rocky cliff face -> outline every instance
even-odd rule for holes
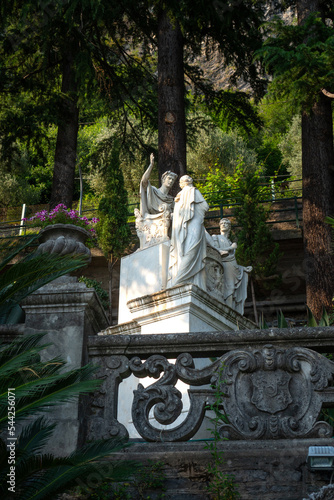
[[[250,85],[242,80],[238,80],[237,85],[231,85],[231,80],[234,70],[233,66],[227,66],[224,59],[219,51],[218,47],[208,49],[208,47],[203,44],[201,56],[194,58],[193,64],[200,65],[198,66],[202,69],[204,78],[214,85],[215,90],[227,89],[230,88],[235,90],[236,89],[242,91],[252,91]],[[287,24],[291,24],[296,21],[296,10],[290,7],[286,12],[283,12],[274,14],[268,10],[268,16],[267,21],[271,21],[278,16]]]

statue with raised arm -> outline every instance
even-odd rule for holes
[[[151,185],[150,180],[150,176],[154,166],[154,156],[152,152],[150,156],[150,164],[142,177],[140,184],[140,209],[135,209],[136,224],[137,234],[140,240],[140,248],[144,248],[169,239],[171,215],[173,210],[174,198],[168,194],[175,181],[177,174],[167,170],[162,176],[162,184],[160,188]]]
[[[237,247],[237,243],[232,243],[229,238],[231,229],[231,223],[229,219],[224,218],[220,220],[220,235],[212,235],[215,247],[220,251],[222,261],[224,270],[224,300],[227,305],[236,310],[242,315],[244,311],[244,305],[247,295],[248,273],[252,272],[252,266],[244,267],[238,264],[235,257],[235,251]]]
[[[193,283],[206,291],[205,259],[206,257],[206,237],[204,225],[204,217],[209,207],[199,190],[194,187],[192,178],[187,175],[181,177],[180,182],[181,191],[176,195],[173,217],[171,243],[169,261],[169,275],[167,287],[169,288],[176,285],[186,283]]]

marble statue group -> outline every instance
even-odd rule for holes
[[[220,219],[220,235],[211,235],[204,229],[204,218],[209,206],[198,189],[194,187],[192,178],[187,175],[182,176],[179,181],[181,190],[174,199],[169,193],[176,180],[177,175],[169,170],[162,175],[162,184],[160,188],[151,185],[150,177],[154,164],[154,157],[151,153],[150,163],[141,180],[140,187],[140,208],[135,210],[136,228],[140,243],[140,250],[162,242],[170,242],[167,284],[167,288],[187,283],[193,283],[203,290],[207,291],[233,309],[243,314],[244,304],[247,294],[248,274],[253,268],[238,265],[235,257],[236,243],[232,243],[229,238],[232,223],[227,219]]]

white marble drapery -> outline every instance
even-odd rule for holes
[[[204,225],[204,216],[209,207],[207,203],[201,194],[193,185],[188,183],[183,188],[175,200],[173,219],[171,243],[169,263],[169,276],[167,288],[183,283],[194,283],[202,289],[206,290],[205,268],[206,246],[206,239]]]
[[[165,204],[172,213],[173,208],[174,200],[172,196],[164,193],[159,189],[151,185],[150,181],[147,181],[147,185],[144,189],[143,182],[140,183],[140,197],[141,201],[140,206],[140,212],[143,217],[147,214],[158,214],[162,212],[162,206]]]
[[[252,267],[244,267],[238,264],[235,257],[236,244],[233,245],[231,241],[226,234],[212,235],[215,246],[221,251],[222,256],[221,258],[224,270],[224,297],[225,303],[243,315],[244,309],[244,303],[247,297],[248,274],[252,269]]]

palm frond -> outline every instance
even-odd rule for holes
[[[108,439],[110,440],[99,441],[85,446],[68,457],[64,461],[64,465],[50,468],[43,474],[26,484],[20,495],[20,500],[41,500],[44,498],[48,498],[51,493],[54,494],[61,491],[65,486],[69,486],[74,479],[81,478],[84,480],[88,474],[93,472],[101,477],[101,482],[107,480],[115,480],[120,481],[131,476],[139,465],[134,462],[126,461],[101,461],[105,458],[127,446],[123,440],[115,439]]]
[[[33,235],[25,236],[21,237],[17,240],[12,240],[5,239],[0,242],[0,271],[2,271],[5,267],[8,264],[19,254],[24,250],[34,244],[38,238],[38,234]]]
[[[23,384],[15,388],[16,404],[16,423],[29,416],[41,411],[46,411],[59,404],[70,401],[77,397],[79,393],[83,394],[91,392],[97,389],[102,384],[100,380],[90,378],[97,368],[86,364],[83,368],[47,377],[39,378]],[[7,404],[6,406],[7,393],[0,394],[0,428],[6,425],[7,417]]]
[[[50,282],[63,275],[78,269],[87,263],[87,256],[81,255],[66,255],[46,254],[31,256],[27,259],[13,265],[7,270],[0,275],[0,319],[5,316],[14,305],[19,303],[30,294]]]
[[[41,452],[44,446],[52,434],[56,426],[56,423],[48,423],[45,417],[39,417],[31,423],[23,428],[19,436],[17,444],[21,452],[28,455],[35,455]]]
[[[39,354],[48,344],[38,344],[43,339],[45,334],[38,333],[18,339],[9,345],[1,346],[0,351],[0,428],[6,425],[7,415],[8,387],[15,387],[16,411],[16,422],[40,411],[44,411],[62,402],[66,402],[76,398],[79,393],[85,393],[93,391],[101,384],[100,380],[92,379],[92,375],[96,371],[96,367],[89,365],[66,372],[60,371],[64,364],[59,357],[46,362],[41,362]]]
[[[47,363],[41,362],[39,353],[50,344],[40,344],[43,338],[47,334],[43,333],[39,333],[34,335],[24,336],[17,339],[10,344],[4,344],[0,345],[0,396],[9,387],[14,387],[21,386],[23,381],[27,381],[32,378],[36,378],[36,372],[39,378],[44,375],[51,375],[65,363],[59,358],[54,358]],[[34,365],[33,370],[30,366]]]
[[[51,424],[42,416],[32,422],[26,423],[27,418],[77,397],[84,392],[91,392],[101,384],[100,380],[92,380],[91,376],[97,368],[90,365],[67,372],[62,371],[64,363],[58,358],[42,363],[38,354],[46,345],[42,343],[44,334],[35,334],[18,339],[11,344],[0,346],[0,386],[4,389],[0,396],[0,428],[7,428],[8,416],[7,412],[8,386],[15,387],[16,407],[16,422],[24,425],[16,443],[16,460],[15,464],[16,480],[16,496],[22,500],[35,500],[49,498],[71,486],[76,478],[81,478],[83,482],[89,473],[100,474],[102,480],[120,480],[129,477],[138,465],[123,461],[110,461],[108,457],[125,446],[125,441],[118,439],[110,439],[89,444],[67,457],[56,457],[42,452],[56,424]],[[12,494],[8,490],[8,451],[5,441],[0,439],[0,496],[2,500],[10,499]],[[27,376],[22,376],[23,371],[27,371]],[[12,385],[13,381],[18,382]]]

